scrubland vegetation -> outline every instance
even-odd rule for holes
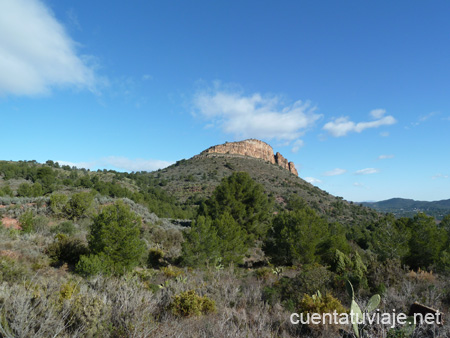
[[[401,327],[391,328],[386,325],[373,325],[360,332],[368,337],[449,337],[450,333],[448,312],[450,304],[450,215],[437,224],[433,218],[423,214],[397,219],[389,214],[378,214],[363,207],[355,206],[316,190],[292,175],[283,177],[286,190],[275,184],[271,191],[252,175],[238,171],[239,165],[229,159],[212,185],[214,175],[185,173],[187,184],[197,181],[205,185],[201,195],[178,195],[164,188],[173,187],[181,174],[180,168],[190,164],[178,163],[164,172],[144,173],[91,172],[59,165],[49,160],[44,166],[33,162],[0,162],[0,217],[4,223],[0,228],[0,337],[355,337],[352,325],[295,325],[290,322],[291,313],[349,312],[351,301],[345,287],[347,280],[353,284],[355,300],[363,309],[373,294],[381,295],[379,309],[383,312],[408,312],[410,305],[416,301],[444,312],[444,326],[420,326],[408,333]],[[278,169],[255,159],[253,167],[259,172],[286,175]],[[344,222],[354,214],[353,222]]]

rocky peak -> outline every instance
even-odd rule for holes
[[[203,151],[200,155],[215,154],[213,153],[221,154],[242,155],[262,159],[273,164],[277,164],[283,168],[298,176],[298,173],[293,162],[289,162],[278,152],[274,155],[273,148],[268,144],[262,141],[254,139],[249,139],[237,142],[227,142],[224,144],[213,146]]]

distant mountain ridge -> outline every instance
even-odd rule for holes
[[[381,212],[390,212],[394,214],[399,217],[408,217],[418,212],[423,212],[440,220],[445,215],[450,213],[450,199],[445,200],[433,201],[419,201],[411,199],[397,198],[390,199],[376,202],[364,202],[360,204],[370,207]]]

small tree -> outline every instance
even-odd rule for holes
[[[17,190],[17,196],[22,197],[29,197],[33,196],[33,193],[31,184],[25,182],[20,184]]]
[[[325,220],[320,217],[311,208],[306,208],[291,212],[284,212],[278,215],[274,220],[271,228],[268,233],[268,237],[264,244],[264,250],[267,255],[272,258],[274,263],[282,265],[288,265],[299,262],[306,263],[311,263],[318,260],[317,252],[320,244],[326,239],[327,231],[327,224]]]
[[[264,192],[263,186],[255,182],[247,172],[237,172],[228,177],[223,179],[221,183],[215,190],[211,198],[201,205],[199,215],[209,216],[213,219],[217,219],[223,214],[227,213],[232,216],[239,226],[242,227],[249,236],[249,239],[263,238],[267,230],[267,221],[270,215],[270,210],[271,204],[268,197]]]
[[[20,224],[23,231],[27,233],[34,231],[34,225],[33,216],[33,212],[30,210],[28,210],[20,216],[19,221]]]
[[[231,263],[241,263],[244,255],[248,248],[247,234],[238,224],[230,214],[225,213],[213,222],[213,226],[217,232],[217,236],[219,240],[218,244],[220,256],[222,259],[223,264],[227,265]]]
[[[375,224],[372,237],[373,249],[379,256],[380,260],[384,261],[388,259],[402,259],[408,255],[409,248],[408,245],[411,235],[409,229],[407,228],[402,220],[396,220],[393,214],[389,214]]]
[[[92,206],[94,197],[91,193],[85,192],[81,192],[73,195],[65,207],[65,211],[70,218],[75,220],[83,217],[90,216],[92,212]]]
[[[137,266],[142,256],[145,252],[145,246],[143,242],[140,238],[141,219],[130,210],[129,206],[125,205],[121,200],[113,205],[106,206],[94,219],[89,238],[89,249],[93,255],[101,256],[103,263],[109,265],[106,270],[119,274],[123,273],[132,269]]]
[[[219,248],[219,242],[216,229],[212,225],[211,219],[200,215],[197,220],[192,224],[191,229],[183,233],[185,240],[182,245],[182,249],[183,255],[182,254],[183,263],[186,265],[195,267],[216,261],[220,257]]]
[[[423,213],[418,213],[408,222],[408,226],[411,230],[411,236],[409,240],[409,253],[405,260],[406,264],[415,269],[420,268],[425,269],[438,262],[440,257],[440,253],[446,242],[446,235],[445,230],[437,227],[433,218]]]
[[[67,195],[61,194],[52,194],[50,197],[50,207],[53,212],[56,216],[61,216],[66,205],[68,201],[68,199]]]

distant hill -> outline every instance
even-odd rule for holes
[[[423,212],[429,215],[434,217],[439,220],[444,216],[450,213],[450,199],[430,202],[426,201],[418,201],[411,199],[395,198],[377,202],[363,202],[362,204],[366,206],[370,207],[380,212],[387,212],[395,214],[398,217],[409,217],[419,212]]]
[[[292,196],[299,196],[311,207],[332,221],[338,221],[347,225],[359,224],[377,219],[380,215],[372,209],[352,202],[347,202],[341,197],[334,196],[310,184],[298,176],[293,163],[288,161],[279,153],[274,154],[272,147],[258,140],[248,140],[239,142],[234,142],[212,147],[189,159],[183,159],[164,169],[146,174],[152,179],[161,181],[160,188],[187,208],[190,204],[194,209],[205,198],[209,197],[221,180],[235,172],[248,172],[255,181],[263,185],[266,193],[273,197],[276,203],[276,210],[281,210],[285,208],[288,201]]]
[[[304,203],[331,221],[337,221],[348,226],[366,224],[379,218],[380,214],[372,208],[346,201],[341,197],[331,195],[300,178],[294,164],[290,162],[279,153],[274,153],[271,146],[261,141],[252,139],[239,142],[233,142],[208,148],[192,158],[179,161],[167,168],[151,172],[142,172],[122,173],[110,170],[99,170],[95,172],[59,164],[50,160],[43,164],[32,161],[0,161],[0,198],[7,202],[18,197],[48,197],[54,193],[63,193],[69,195],[81,191],[96,191],[99,195],[114,198],[127,198],[146,207],[151,212],[162,218],[193,219],[200,204],[211,195],[222,179],[236,172],[248,172],[255,181],[263,185],[265,191],[274,201],[274,209],[268,212],[278,212],[287,208],[290,199],[297,198],[297,203]]]

